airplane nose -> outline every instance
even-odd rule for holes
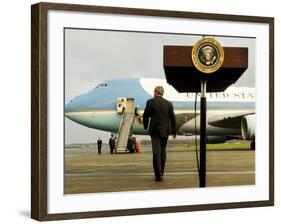
[[[71,114],[69,112],[65,112],[65,117],[69,118],[70,120],[71,118]]]
[[[65,105],[65,111],[64,109],[65,113],[66,115],[69,111],[70,113],[70,106],[71,108],[70,104],[72,103],[69,103]]]
[[[86,125],[87,121],[87,119],[84,113],[80,113],[81,111],[81,105],[86,104],[83,102],[83,98],[79,98],[75,98],[65,105],[65,109],[64,113],[65,117],[66,117],[71,120],[77,123],[84,125]],[[82,101],[80,100],[82,99]]]
[[[80,100],[79,100],[75,98],[73,99],[68,103],[65,105],[65,113],[74,112],[78,110],[79,110],[81,104]]]
[[[72,111],[73,112],[77,109],[72,101],[70,102],[69,103],[65,105],[65,108],[64,113],[66,117],[72,120],[73,120],[73,115]]]
[[[70,102],[66,104],[64,110],[65,116],[68,117],[68,116],[71,111],[71,102]]]
[[[65,105],[65,110],[64,111],[65,117],[69,118],[70,120],[72,118],[71,114],[70,111],[71,113],[70,106],[69,104],[71,103],[69,103]]]
[[[65,105],[65,111],[64,113],[65,117],[66,117],[71,120],[75,122],[79,122],[78,123],[80,122],[80,117],[78,113],[77,115],[77,110],[74,104],[73,106],[72,103],[67,103],[69,104]]]

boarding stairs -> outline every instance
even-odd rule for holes
[[[135,115],[135,108],[134,99],[132,98],[127,98],[126,101],[126,107],[124,108],[120,124],[119,129],[117,136],[117,141],[115,153],[122,153],[126,152],[127,148],[127,146],[128,138],[131,133],[132,128],[134,123]]]

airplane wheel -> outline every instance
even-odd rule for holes
[[[250,145],[251,149],[251,150],[255,150],[255,141],[252,141]]]

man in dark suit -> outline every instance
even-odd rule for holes
[[[99,138],[97,141],[98,151],[99,156],[101,153],[102,144],[102,140]]]
[[[112,155],[115,147],[115,139],[112,133],[111,136],[109,140],[110,152]]]
[[[162,97],[164,93],[164,89],[161,85],[154,88],[154,98],[148,100],[146,104],[145,110],[143,116],[143,122],[144,128],[148,130],[151,137],[153,156],[153,165],[155,176],[155,181],[162,181],[164,173],[166,158],[166,147],[169,134],[173,134],[173,138],[176,139],[176,123],[175,116],[172,103],[168,101]]]

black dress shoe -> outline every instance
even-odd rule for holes
[[[155,181],[162,181],[164,179],[160,176],[156,176],[158,177],[155,177]]]

